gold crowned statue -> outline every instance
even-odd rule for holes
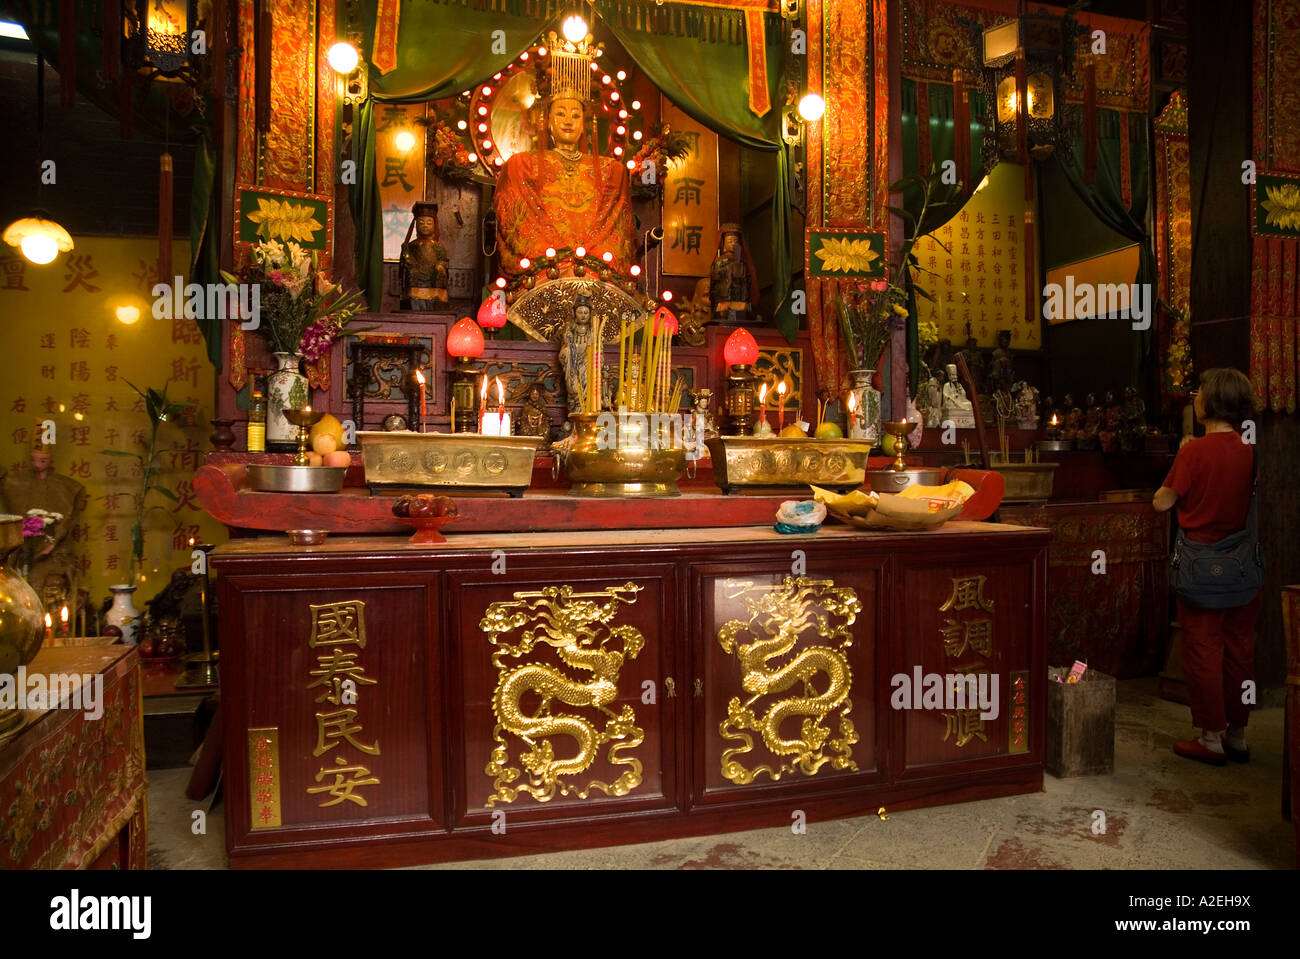
[[[553,48],[549,60],[550,93],[542,101],[534,150],[514,154],[508,159],[499,178],[495,197],[501,270],[508,277],[522,272],[521,258],[540,263],[548,248],[573,251],[582,246],[590,258],[612,253],[611,269],[625,275],[633,262],[633,222],[628,171],[619,160],[598,155],[595,110],[591,100],[591,58],[586,52],[590,37],[574,53]],[[570,264],[560,266],[562,276],[572,273]]]

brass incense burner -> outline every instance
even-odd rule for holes
[[[750,436],[722,436],[706,441],[711,454],[715,482],[725,495],[747,488],[782,488],[811,485],[842,491],[857,489],[864,481],[866,461],[873,442],[867,440],[764,437]]]
[[[570,414],[574,430],[568,450],[560,452],[564,469],[572,484],[569,495],[589,497],[667,497],[681,495],[677,484],[687,470],[686,452],[679,436],[670,429],[655,426],[655,419],[648,415],[626,417],[621,425],[612,414],[602,414],[607,418],[602,425],[598,414]]]
[[[535,453],[544,438],[523,436],[497,436],[462,433],[451,434],[375,431],[358,431],[367,483],[371,490],[452,490],[507,493],[518,498],[531,483]]]

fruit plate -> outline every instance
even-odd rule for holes
[[[456,516],[431,516],[427,517],[398,517],[404,522],[414,527],[416,531],[407,541],[412,545],[434,545],[446,542],[446,538],[439,531],[440,527],[455,520]]]
[[[835,490],[857,489],[864,483],[867,459],[873,444],[871,440],[732,436],[721,436],[707,441],[716,483],[726,495],[736,490],[755,488],[784,488],[813,485]]]

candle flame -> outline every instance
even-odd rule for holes
[[[1058,416],[1054,413],[1052,417],[1050,422],[1052,426],[1058,425]]]
[[[63,624],[66,624],[68,621],[68,608],[65,604],[60,611],[60,619]]]
[[[481,398],[485,401],[486,399],[488,386],[486,374],[482,379],[481,389],[480,394]]]
[[[47,612],[44,616],[44,621],[46,628],[50,628],[52,625],[52,619],[51,615]]]
[[[777,393],[783,397],[787,390],[786,382],[783,380],[777,385]]]
[[[847,406],[849,412],[854,413],[857,407],[856,394],[851,392],[848,397]]]
[[[310,405],[306,405],[304,409],[305,412],[312,412],[312,409]]]
[[[417,370],[415,374],[417,380],[422,388],[425,384],[425,378],[423,373],[421,370]]]
[[[766,398],[767,390],[767,384],[763,383],[760,389],[759,398],[760,404],[764,403]]]
[[[502,383],[499,377],[495,377],[498,396],[498,405],[504,405],[504,396]]]

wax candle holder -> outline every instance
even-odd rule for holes
[[[309,462],[307,450],[310,440],[310,429],[318,423],[325,415],[324,411],[300,410],[285,410],[283,414],[285,419],[297,428],[298,434],[297,439],[298,449],[292,460],[293,465],[306,466]]]

